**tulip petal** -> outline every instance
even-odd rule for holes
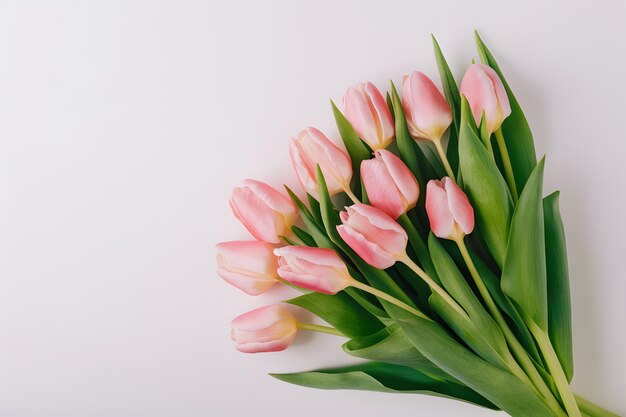
[[[452,179],[446,177],[443,181],[447,195],[449,208],[455,221],[465,234],[469,234],[473,231],[474,225],[474,213],[472,205],[471,205],[467,196]]]
[[[375,159],[366,160],[361,163],[361,172],[362,180],[365,186],[370,203],[394,218],[398,217],[407,210],[404,205],[404,198],[394,183],[394,181],[388,169],[381,160],[374,158]]]
[[[419,196],[419,186],[417,181],[409,169],[400,158],[389,151],[383,149],[377,151],[377,155],[381,158],[398,189],[403,196],[407,204],[404,211],[415,206]]]
[[[454,234],[455,221],[448,205],[448,198],[445,190],[442,186],[441,182],[436,180],[432,180],[427,184],[426,203],[426,209],[430,224],[431,229],[436,236],[440,238],[449,238]]]
[[[270,305],[246,313],[234,319],[231,323],[231,338],[235,343],[238,350],[245,353],[251,353],[280,351],[286,349],[293,341],[297,332],[297,323],[295,318],[290,312],[280,305]]]
[[[362,234],[355,230],[344,225],[337,226],[338,233],[342,238],[364,261],[373,266],[380,269],[385,269],[394,265],[396,261],[395,257],[381,249],[381,247],[367,240]]]

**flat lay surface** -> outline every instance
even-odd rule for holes
[[[499,62],[531,125],[539,157],[547,153],[544,194],[561,189],[561,207],[569,249],[575,362],[573,390],[619,414],[624,415],[626,352],[623,263],[626,223],[623,212],[623,125],[626,63],[626,6],[620,1],[521,2],[505,6],[497,1],[445,2],[393,1],[381,3],[359,1],[302,3],[278,2],[111,1],[107,2],[0,2],[0,415],[9,417],[138,416],[350,415],[373,416],[392,412],[395,416],[438,415],[491,416],[499,413],[435,397],[348,391],[319,391],[290,385],[267,376],[268,372],[292,372],[357,363],[341,351],[342,339],[331,335],[302,333],[285,353],[249,355],[236,352],[229,337],[231,319],[249,310],[296,295],[294,290],[277,287],[255,298],[245,297],[215,275],[215,243],[251,238],[227,207],[231,190],[246,178],[256,178],[279,188],[283,183],[300,190],[288,153],[288,140],[307,126],[315,126],[339,143],[328,99],[340,103],[347,87],[369,80],[384,91],[414,69],[423,71],[440,85],[430,37],[434,33],[458,81],[473,58],[473,29],[477,29]],[[293,310],[298,318],[311,319],[307,312]]]

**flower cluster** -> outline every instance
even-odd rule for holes
[[[521,416],[580,416],[579,401],[568,386],[572,375],[571,334],[562,329],[569,325],[566,258],[563,233],[555,195],[542,200],[543,159],[537,164],[531,135],[520,109],[511,107],[512,97],[488,49],[478,40],[484,64],[470,64],[458,89],[436,42],[435,49],[445,93],[426,75],[418,70],[402,77],[401,96],[393,84],[386,96],[370,81],[347,89],[341,111],[332,103],[343,147],[312,126],[302,131],[288,144],[292,164],[306,197],[301,199],[287,187],[287,194],[257,180],[246,180],[231,193],[231,211],[256,240],[224,242],[217,245],[217,272],[222,279],[250,295],[260,295],[278,283],[301,289],[306,294],[289,301],[318,315],[332,326],[299,322],[283,304],[267,305],[233,319],[231,336],[237,349],[246,353],[282,351],[290,346],[299,330],[319,331],[349,338],[345,351],[372,361],[362,369],[384,367],[382,385],[396,373],[420,375],[420,391],[429,390]],[[292,374],[277,377],[299,384],[324,388],[344,383]],[[559,280],[560,294],[547,294],[548,280]],[[341,375],[341,368],[328,375]],[[363,373],[375,379],[376,372]]]

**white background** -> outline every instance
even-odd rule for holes
[[[429,33],[435,33],[458,80],[475,54],[471,30],[477,28],[499,61],[531,123],[539,154],[547,153],[546,192],[562,189],[562,208],[569,244],[575,349],[574,390],[624,415],[624,294],[624,155],[626,15],[622,1],[507,2],[503,1],[265,2],[223,2],[165,1],[4,1],[0,7],[0,417],[23,417],[300,415],[490,416],[496,413],[440,398],[345,391],[320,391],[292,386],[270,378],[266,373],[304,370],[353,362],[340,351],[340,339],[324,335],[301,335],[294,346],[282,354],[246,355],[235,352],[229,339],[229,320],[244,311],[292,295],[281,290],[252,299],[216,278],[213,246],[217,241],[249,238],[227,209],[230,190],[246,177],[297,187],[287,154],[288,139],[310,124],[321,128],[337,140],[328,99],[340,100],[346,87],[369,79],[383,89],[409,71],[420,68],[439,83]]]

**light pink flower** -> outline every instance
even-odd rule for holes
[[[250,295],[257,295],[266,291],[276,283],[278,278],[278,259],[273,255],[274,246],[268,243],[260,241],[232,241],[230,242],[223,242],[216,245],[217,253],[217,272],[220,277],[232,285]]]
[[[289,148],[293,166],[304,189],[314,197],[318,197],[317,180],[317,165],[319,165],[326,181],[328,190],[331,196],[341,191],[349,188],[352,172],[351,160],[347,154],[333,143],[318,129],[311,127],[299,133],[297,138],[292,139]]]
[[[362,161],[361,166],[361,174],[371,205],[382,210],[395,219],[416,205],[419,194],[419,186],[415,178],[407,166],[394,154],[384,149],[375,151],[375,158]]]
[[[500,127],[504,119],[511,114],[511,110],[507,94],[502,82],[495,71],[491,67],[481,64],[472,64],[466,72],[461,83],[460,94],[465,96],[468,101],[472,111],[476,124],[479,125],[484,111],[487,129],[490,135]]]
[[[297,333],[297,322],[294,316],[284,307],[280,305],[269,305],[246,313],[235,318],[231,323],[231,338],[235,343],[236,349],[242,352],[247,353],[272,352],[285,350],[293,341]]]
[[[291,232],[291,228],[297,218],[297,211],[292,201],[283,194],[265,183],[259,181],[246,179],[241,187],[237,187],[233,190],[230,205],[233,213],[256,239],[270,243],[280,243],[279,236],[288,236]]]
[[[383,269],[390,267],[398,260],[405,256],[408,238],[404,229],[386,213],[379,209],[363,204],[353,204],[340,214],[343,225],[337,226],[337,230],[344,241],[365,261],[376,268]]]
[[[414,139],[418,139],[434,141],[439,141],[446,130],[452,122],[452,115],[450,107],[445,98],[432,81],[424,74],[418,71],[415,71],[410,74],[403,77],[402,92],[402,103],[409,130]]]
[[[387,147],[392,141],[395,134],[394,123],[384,98],[374,84],[367,82],[348,89],[344,97],[344,114],[359,136],[364,141],[374,150]]]
[[[427,184],[426,205],[426,209],[432,231],[438,238],[454,239],[472,232],[474,227],[474,211],[466,195],[450,177],[445,177],[440,181],[432,180]]]
[[[278,273],[281,278],[297,286],[326,294],[334,294],[351,285],[352,279],[345,264],[334,250],[323,248],[296,246],[287,246],[273,250],[274,254],[279,257],[279,266]]]

